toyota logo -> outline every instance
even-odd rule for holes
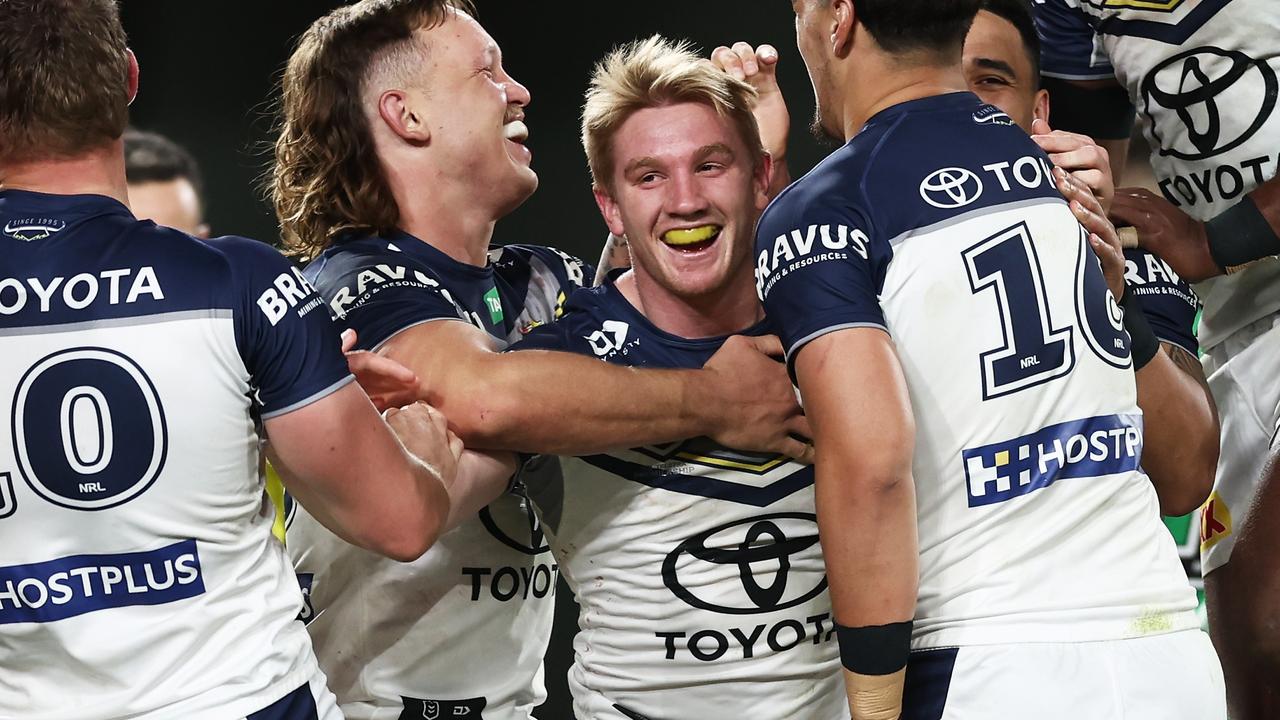
[[[734,615],[772,612],[797,606],[819,595],[827,586],[821,554],[814,546],[818,543],[816,516],[811,513],[778,513],[736,521],[718,526],[685,540],[665,558],[662,569],[663,583],[685,603],[699,609]]]
[[[920,187],[920,195],[928,203],[936,208],[947,209],[957,208],[970,204],[979,198],[983,190],[982,180],[967,168],[951,167],[937,170],[925,178]]]
[[[540,522],[531,504],[526,498],[508,494],[481,510],[479,514],[480,521],[493,537],[509,547],[527,555],[537,555],[549,550]]]
[[[1160,147],[1160,154],[1187,160],[1200,160],[1229,151],[1252,137],[1270,116],[1277,100],[1277,77],[1267,63],[1255,60],[1241,52],[1211,47],[1201,47],[1175,55],[1150,71],[1141,84],[1145,114],[1150,122],[1151,132]]]

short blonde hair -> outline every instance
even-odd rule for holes
[[[626,119],[638,110],[685,102],[696,102],[710,106],[723,117],[728,117],[739,130],[756,166],[761,162],[765,153],[753,112],[758,93],[748,84],[715,67],[709,60],[698,55],[688,41],[675,42],[657,34],[615,49],[596,65],[585,99],[582,121],[582,140],[595,186],[610,189],[614,169],[611,155],[613,136]]]

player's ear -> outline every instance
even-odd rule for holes
[[[1036,93],[1033,109],[1033,119],[1040,119],[1047,123],[1050,123],[1050,105],[1049,94],[1047,90],[1042,89]]]
[[[135,55],[131,49],[126,48],[128,64],[127,73],[127,83],[128,103],[130,106],[138,94],[140,73],[139,66]]]
[[[430,131],[427,125],[427,120],[421,108],[407,92],[402,90],[393,89],[383,92],[378,101],[378,109],[381,119],[396,136],[411,144],[425,144],[430,138]]]
[[[606,225],[612,234],[619,237],[625,236],[625,230],[618,205],[607,189],[597,185],[593,185],[592,191]]]
[[[851,51],[857,19],[852,0],[830,0],[830,21],[829,39],[830,47],[835,57],[845,57]]]
[[[766,151],[762,155],[753,172],[752,185],[756,211],[763,211],[768,204],[770,199],[768,193],[771,186],[774,169],[774,162],[772,156]]]

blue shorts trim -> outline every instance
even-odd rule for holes
[[[942,720],[959,648],[942,648],[912,652],[908,662],[903,695],[903,710],[900,720]]]
[[[318,711],[309,683],[303,685],[269,706],[247,716],[246,720],[318,720]]]

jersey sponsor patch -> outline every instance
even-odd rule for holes
[[[120,607],[165,604],[201,595],[206,591],[195,540],[185,540],[155,550],[121,554],[77,555],[35,564],[0,567],[0,624],[53,622],[92,612]]]
[[[1233,530],[1232,516],[1228,505],[1218,492],[1214,491],[1202,507],[1200,511],[1200,542],[1201,552],[1206,551],[1224,538],[1232,534]]]
[[[1003,502],[1046,487],[1061,479],[1095,477],[1130,472],[1138,469],[1142,446],[1141,416],[1110,415],[1094,417],[1051,425],[1029,434],[1009,440],[962,451],[969,506],[978,507]]]
[[[50,218],[23,218],[5,222],[3,233],[11,238],[25,242],[32,242],[45,239],[66,228],[66,223],[61,220]]]

